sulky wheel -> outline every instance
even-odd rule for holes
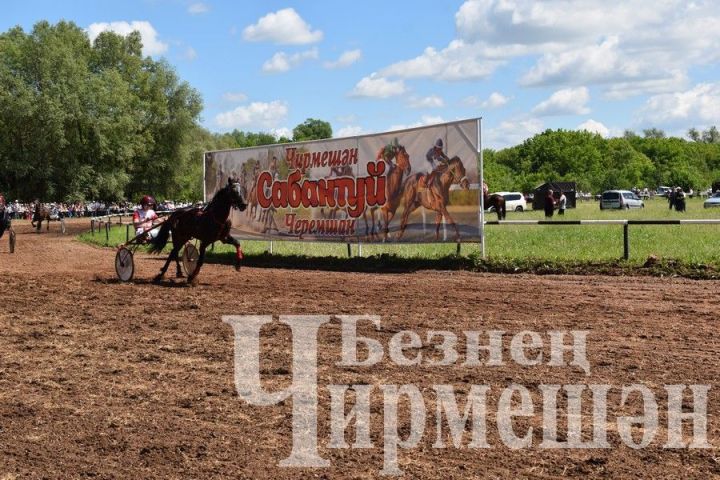
[[[9,236],[9,252],[14,254],[16,242],[16,235],[13,229],[10,229]]]
[[[132,279],[134,272],[134,265],[133,254],[127,247],[120,247],[116,253],[115,262],[115,268],[118,279],[123,282],[127,282]]]
[[[182,263],[186,274],[189,278],[194,273],[197,267],[199,257],[199,253],[197,249],[194,244],[190,243],[186,243],[183,250],[182,257]]]

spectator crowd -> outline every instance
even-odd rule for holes
[[[139,204],[132,202],[105,202],[101,201],[81,202],[79,201],[74,203],[54,202],[45,204],[52,212],[56,212],[59,218],[68,218],[89,217],[113,214],[126,214],[131,213],[140,208]],[[23,219],[31,219],[34,209],[34,203],[24,203],[17,200],[13,202],[8,202],[6,207],[11,218],[16,220]],[[169,211],[193,205],[192,203],[167,200],[158,204],[158,211]]]

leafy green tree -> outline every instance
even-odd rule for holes
[[[85,32],[71,21],[54,24],[39,21],[29,34],[18,27],[0,35],[0,168],[4,172],[0,185],[10,198],[33,199],[119,199],[145,192],[161,197],[174,196],[188,189],[187,170],[199,159],[191,157],[187,143],[192,137],[202,105],[199,94],[186,83],[181,81],[167,63],[142,57],[141,37],[136,31],[125,37],[105,31],[91,44]]]
[[[316,119],[309,118],[302,123],[296,126],[293,130],[293,141],[318,140],[332,138],[332,128],[329,122]]]

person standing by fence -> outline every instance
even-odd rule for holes
[[[560,195],[558,203],[559,208],[558,213],[560,215],[564,215],[566,207],[567,201],[567,199],[563,191],[560,191]]]
[[[544,200],[544,206],[545,216],[547,219],[551,219],[553,217],[555,205],[554,193],[552,189],[548,190]]]

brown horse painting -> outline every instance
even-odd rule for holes
[[[411,172],[410,158],[404,146],[398,145],[394,149],[394,156],[396,164],[387,175],[386,184],[386,203],[381,207],[374,206],[368,209],[363,214],[366,227],[366,234],[373,238],[376,236],[375,225],[375,212],[379,207],[381,210],[381,216],[384,221],[383,231],[385,242],[388,238],[389,226],[400,204],[403,176]],[[388,163],[393,157],[386,158],[383,148],[378,155],[378,159],[382,158]],[[368,210],[370,215],[372,227],[368,233],[368,223],[367,216]]]
[[[404,208],[400,229],[397,239],[401,239],[407,226],[409,215],[420,206],[436,212],[436,239],[439,239],[440,224],[443,218],[455,228],[456,240],[460,240],[460,232],[455,222],[447,210],[450,186],[457,183],[464,190],[469,190],[469,181],[466,175],[466,171],[460,158],[455,156],[448,162],[447,166],[440,175],[436,175],[432,183],[423,190],[419,190],[418,185],[423,174],[419,173],[409,177],[404,183],[401,200]]]

